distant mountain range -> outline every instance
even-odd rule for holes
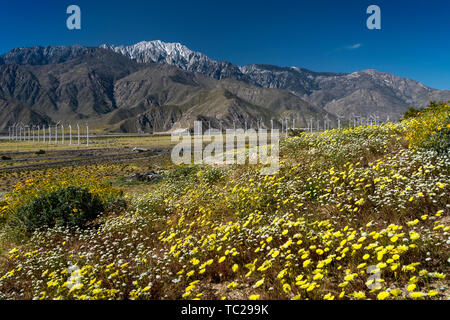
[[[159,41],[149,41],[130,46],[117,46],[85,47],[79,46],[18,48],[0,56],[0,111],[3,115],[0,120],[0,130],[18,121],[28,124],[52,124],[58,121],[89,121],[93,127],[111,132],[155,132],[188,127],[196,120],[208,122],[215,127],[250,126],[255,127],[259,123],[268,128],[272,119],[275,126],[280,126],[281,119],[287,117],[296,119],[296,126],[305,126],[310,117],[335,122],[338,116],[349,119],[356,115],[365,117],[375,114],[382,118],[398,119],[409,106],[423,106],[431,100],[450,100],[450,91],[432,89],[416,81],[373,70],[366,70],[350,74],[338,73],[319,73],[295,67],[282,67],[267,65],[254,65],[238,66],[228,62],[214,60],[201,53],[195,52],[178,43],[166,43]]]

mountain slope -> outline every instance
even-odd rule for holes
[[[31,48],[15,59],[8,55],[7,61],[16,61],[22,64],[3,64],[0,68],[0,99],[4,101],[4,105],[18,104],[45,119],[44,124],[60,121],[72,121],[85,119],[107,113],[116,108],[114,93],[114,81],[139,69],[139,65],[126,58],[106,50],[96,48],[77,50],[77,55],[67,55],[68,50],[37,50]],[[37,56],[32,52],[55,52],[63,54],[60,58],[56,55]],[[27,120],[20,117],[7,121],[3,120],[0,125],[4,127],[8,123]],[[23,64],[29,62],[33,64]]]
[[[316,107],[285,90],[256,87],[244,82],[229,78],[221,80],[161,63],[139,63],[112,51],[101,48],[65,47],[34,47],[15,50],[1,57],[7,63],[0,66],[0,105],[2,109],[10,111],[10,116],[0,120],[0,129],[4,129],[16,122],[21,121],[28,124],[53,124],[59,121],[90,121],[92,127],[110,131],[136,132],[149,131],[165,131],[178,127],[192,127],[194,120],[202,120],[218,128],[221,122],[224,128],[233,126],[244,127],[245,123],[253,127],[262,120],[263,126],[268,127],[272,119],[277,126],[281,118],[287,116],[296,117],[298,126],[307,124],[303,121],[305,116],[324,117],[327,113],[321,108]]]
[[[223,128],[237,126],[243,128],[246,124],[255,128],[257,123],[262,121],[261,125],[267,128],[272,118],[277,126],[283,117],[290,116],[298,119],[297,126],[306,125],[305,116],[317,116],[324,117],[326,112],[304,101],[287,91],[254,87],[243,82],[229,79],[218,80],[196,73],[188,72],[175,67],[162,64],[150,64],[145,68],[119,80],[115,86],[115,94],[119,108],[114,114],[124,114],[124,110],[134,110],[129,115],[133,121],[138,121],[141,130],[168,130],[173,122],[174,128],[185,127],[192,127],[193,121],[200,120],[207,122],[218,129],[222,122]],[[156,123],[154,128],[150,120],[156,117],[161,118],[163,125]],[[130,127],[130,120],[126,120],[126,128]],[[168,110],[166,117],[161,110]],[[333,115],[328,115],[330,119],[334,119]]]
[[[250,81],[250,79],[240,72],[239,67],[225,61],[220,62],[212,59],[201,53],[193,51],[179,43],[167,43],[157,40],[155,41],[144,41],[131,46],[102,45],[101,48],[108,49],[121,54],[140,63],[162,63],[172,65],[184,70],[203,74],[217,79],[232,78],[239,80],[243,80]]]
[[[35,47],[14,49],[0,56],[0,108],[6,114],[0,121],[0,130],[18,121],[48,124],[64,121],[90,121],[99,129],[130,132],[143,131],[163,131],[182,126],[192,126],[193,121],[201,120],[217,127],[221,124],[225,126],[254,126],[262,121],[264,127],[269,127],[272,119],[277,127],[285,116],[296,120],[296,125],[302,127],[311,118],[336,120],[336,115],[349,119],[355,116],[366,116],[377,115],[382,121],[388,117],[392,120],[398,119],[409,106],[423,106],[431,100],[450,100],[450,91],[432,89],[416,81],[373,70],[365,70],[349,74],[317,72],[295,67],[282,67],[260,64],[237,66],[225,61],[217,61],[177,43],[166,43],[159,41],[149,41],[130,46],[103,45],[99,48],[77,46],[65,47]]]
[[[409,106],[421,106],[426,104],[431,100],[445,100],[450,99],[450,91],[432,89],[416,81],[373,70],[366,70],[350,74],[336,73],[321,73],[295,67],[282,67],[267,65],[255,65],[237,66],[225,61],[219,62],[201,53],[193,51],[180,43],[165,43],[157,40],[139,43],[131,46],[123,46],[103,45],[102,47],[124,55],[141,63],[158,62],[176,66],[187,71],[197,72],[216,79],[230,78],[244,81],[249,84],[267,88],[274,88],[287,90],[297,95],[308,102],[322,107],[332,113],[349,118],[354,114],[367,117],[375,113],[382,118],[389,117],[393,119],[399,118]]]
[[[40,47],[40,46],[24,48],[15,48],[1,56],[0,60],[0,64],[38,65],[55,64],[64,62],[83,55],[90,54],[88,53],[94,54],[99,51],[98,49],[74,45],[75,46],[54,46]]]

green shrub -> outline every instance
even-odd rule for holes
[[[441,125],[437,127],[436,132],[432,135],[430,136],[429,140],[426,145],[430,148],[438,152],[439,153],[449,153],[450,151],[450,117],[448,117]]]
[[[312,200],[317,200],[322,193],[320,187],[317,183],[309,182],[303,186],[303,192],[305,192],[307,193],[307,197]]]
[[[133,200],[132,205],[137,210],[142,214],[149,214],[155,216],[162,216],[166,215],[166,208],[164,200],[167,199],[165,195],[170,192],[161,192],[157,191],[155,192],[151,192]]]
[[[412,106],[411,105],[405,113],[404,112],[403,119],[401,120],[405,120],[417,117],[424,113],[431,112],[433,112],[440,109],[445,103],[442,101],[438,102],[434,101],[431,101],[427,106],[417,109]]]
[[[103,212],[104,208],[102,202],[98,196],[91,193],[85,188],[71,186],[38,196],[32,200],[26,205],[17,209],[14,213],[10,223],[11,225],[24,227],[29,232],[57,226],[63,226],[71,228],[81,228],[85,227],[87,223],[95,219]]]
[[[300,129],[296,129],[294,130],[290,130],[289,133],[289,137],[296,137],[301,136],[304,132],[305,134],[305,130]]]
[[[415,109],[414,107],[410,106],[406,112],[404,113],[403,118],[402,120],[406,120],[412,118],[413,118],[419,115],[419,113],[424,111],[424,109],[423,107],[419,109]]]
[[[201,176],[206,183],[210,185],[215,184],[224,178],[226,173],[225,171],[219,168],[211,167],[212,168],[208,168],[202,172]]]
[[[174,179],[185,178],[196,174],[200,169],[198,166],[194,165],[181,165],[176,167],[168,172],[168,177]]]
[[[403,121],[403,123],[406,127],[406,137],[410,144],[412,146],[436,151],[440,153],[448,153],[450,144],[450,105],[442,102],[438,104],[433,103],[431,104],[415,117]]]

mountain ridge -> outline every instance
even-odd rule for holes
[[[417,81],[370,69],[349,73],[315,72],[304,68],[294,67],[285,67],[263,64],[253,64],[240,66],[224,61],[215,61],[202,53],[193,51],[179,43],[165,43],[157,39],[156,41],[143,41],[131,46],[125,46],[103,45],[102,47],[122,54],[141,63],[156,62],[170,64],[188,71],[198,72],[217,79],[231,78],[243,81],[253,85],[269,88],[276,88],[290,91],[306,101],[319,106],[330,112],[349,117],[355,112],[362,116],[368,116],[378,111],[381,116],[391,116],[391,119],[398,119],[409,106],[419,106],[427,103],[432,99],[450,99],[450,90],[439,90],[428,87]],[[364,92],[369,91],[378,98],[372,99],[370,103],[364,102],[365,95],[357,96],[360,90]],[[392,109],[384,104],[392,102]],[[339,90],[332,90],[338,85]]]
[[[190,126],[195,119],[217,123],[224,120],[228,126],[237,121],[255,123],[263,119],[266,124],[272,118],[278,126],[284,117],[296,118],[298,126],[305,126],[310,117],[324,120],[325,116],[335,122],[337,117],[351,119],[356,116],[367,117],[377,115],[379,119],[399,119],[409,106],[422,106],[433,100],[450,100],[450,91],[432,89],[417,81],[370,69],[349,73],[316,72],[303,68],[256,64],[238,66],[226,61],[216,61],[179,43],[167,43],[158,40],[141,42],[130,46],[103,45],[99,47],[67,46],[57,46],[17,48],[0,56],[0,110],[8,114],[0,123],[0,129],[20,120],[50,123],[63,120],[70,121],[90,119],[115,131],[171,130],[170,126]],[[146,75],[133,83],[130,79],[142,74]],[[137,86],[141,88],[130,95],[130,90]],[[210,102],[210,111],[206,105],[206,101]],[[221,109],[228,110],[229,114],[224,114]]]
[[[0,123],[0,128],[5,128],[19,121],[32,121],[47,125],[62,121],[90,121],[93,127],[104,128],[114,132],[144,132],[167,131],[179,127],[192,127],[194,121],[199,120],[210,123],[218,127],[219,123],[232,128],[235,122],[241,128],[246,123],[254,128],[262,120],[263,126],[267,128],[272,118],[277,126],[281,118],[287,116],[297,117],[299,126],[305,115],[335,118],[331,114],[306,102],[285,90],[260,88],[231,78],[217,79],[198,73],[187,71],[171,65],[159,63],[139,63],[113,51],[100,48],[83,48],[76,46],[51,48],[38,47],[16,50],[5,56],[7,63],[0,66],[0,111],[9,114]],[[13,112],[17,109],[27,110],[27,116],[23,113]]]

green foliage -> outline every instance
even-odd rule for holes
[[[428,143],[428,146],[439,153],[449,153],[450,149],[450,117],[448,117],[444,123],[442,125],[438,126],[436,133],[431,136]]]
[[[416,116],[403,121],[403,124],[407,127],[406,137],[412,147],[413,146],[436,151],[440,153],[445,153],[449,151],[450,141],[450,108],[448,104],[441,102],[437,104],[433,102],[420,112]]]
[[[167,177],[168,179],[172,181],[176,181],[180,179],[184,179],[189,178],[195,175],[201,169],[197,166],[181,165],[173,169],[168,172]]]
[[[410,106],[406,112],[405,112],[403,116],[403,120],[404,120],[416,117],[419,113],[423,111],[424,108],[417,109],[411,106]]]
[[[422,107],[418,109],[417,109],[412,106],[410,106],[403,116],[403,120],[404,120],[417,117],[424,113],[436,111],[446,105],[447,104],[442,101],[438,103],[434,101],[431,101],[426,107]]]
[[[224,178],[226,173],[225,171],[219,168],[216,168],[213,167],[209,168],[207,170],[201,171],[201,176],[204,181],[208,184],[215,184],[220,180]]]
[[[309,182],[305,184],[303,188],[303,192],[306,194],[309,199],[313,200],[317,200],[322,193],[321,190],[320,186],[316,183],[312,182]]]
[[[10,226],[16,226],[23,227],[29,232],[57,226],[63,226],[71,228],[81,228],[85,227],[87,223],[95,219],[103,212],[104,208],[102,202],[98,196],[91,193],[85,188],[69,186],[49,193],[43,194],[33,199],[31,202],[15,211],[10,222]]]
[[[292,137],[297,136],[301,136],[305,131],[301,129],[296,129],[294,130],[290,130],[289,132],[289,136]]]
[[[170,190],[165,190],[161,191],[157,190],[144,195],[137,199],[132,199],[132,207],[136,209],[136,212],[139,212],[140,214],[147,215],[149,214],[155,216],[165,216],[167,213],[165,204],[164,199],[165,201],[166,193],[170,193]]]

